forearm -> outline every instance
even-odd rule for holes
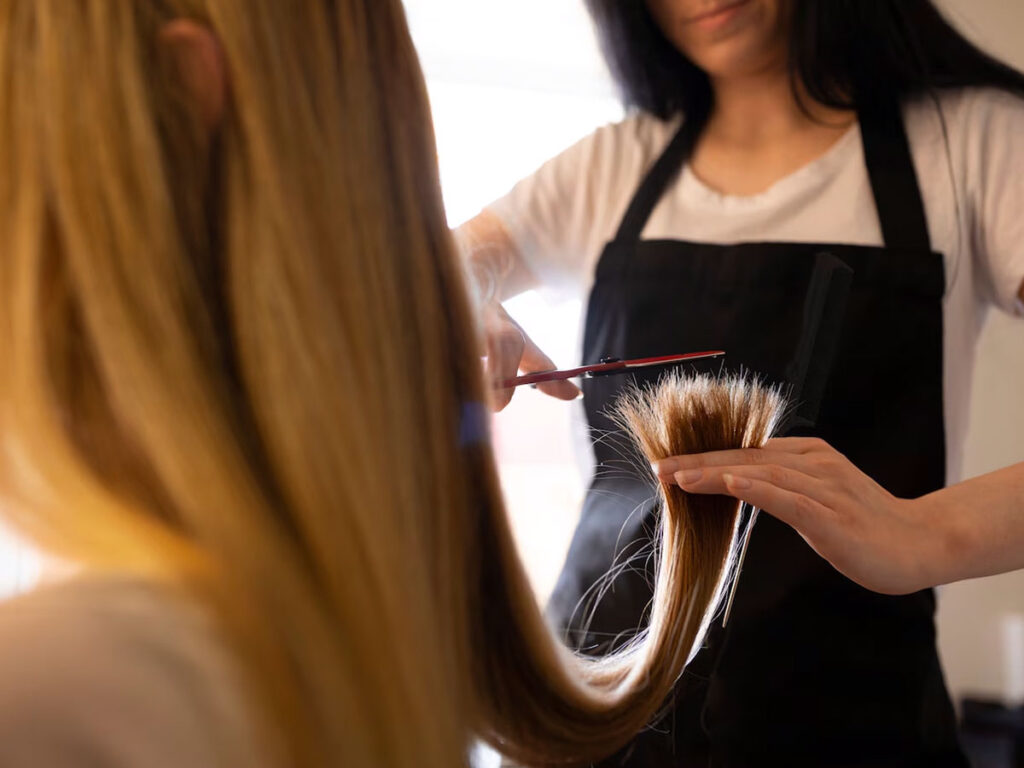
[[[921,524],[930,535],[933,550],[926,553],[929,583],[936,585],[1012,571],[1024,568],[1024,462],[958,484],[921,498],[916,504],[921,513]]]
[[[485,304],[492,301],[503,301],[535,286],[537,281],[524,263],[518,248],[499,218],[486,210],[461,226],[453,233],[481,303]]]

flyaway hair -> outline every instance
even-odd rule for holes
[[[0,5],[0,505],[5,519],[42,547],[89,571],[132,575],[187,595],[205,610],[236,665],[267,753],[284,767],[447,768],[464,765],[474,733],[532,765],[581,764],[618,748],[649,721],[685,665],[719,585],[735,512],[730,501],[693,502],[669,490],[658,595],[647,635],[618,656],[587,662],[571,654],[546,627],[513,544],[487,431],[482,345],[442,205],[426,89],[399,0],[3,0]],[[768,436],[777,402],[745,384],[691,381],[631,411],[644,448],[658,453],[755,444]],[[231,83],[224,118],[212,142],[159,38],[164,24],[190,18],[217,36]]]

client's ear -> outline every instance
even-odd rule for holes
[[[183,84],[193,100],[199,117],[207,130],[212,133],[218,128],[223,118],[226,105],[228,88],[226,60],[220,42],[212,31],[198,22],[186,19],[177,19],[166,24],[160,31],[160,44],[180,75]]]

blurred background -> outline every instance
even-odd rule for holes
[[[406,0],[409,18],[427,76],[434,113],[443,186],[450,223],[458,225],[549,158],[604,123],[618,120],[623,114],[601,59],[581,0]],[[577,409],[525,389],[495,421],[504,482],[517,537],[540,600],[551,590],[576,520],[583,489],[583,473],[572,445],[572,420],[579,417]],[[939,636],[950,688],[956,701],[970,696],[1024,705],[1024,572],[945,587],[939,597]],[[983,333],[975,379],[972,425],[966,456],[966,477],[1024,460],[1024,324],[993,313]],[[971,37],[1018,68],[1024,68],[1024,0],[946,0],[940,3]],[[533,338],[562,368],[577,362],[579,302],[565,297],[530,293],[513,300],[507,308]],[[38,579],[40,564],[35,556],[17,541],[0,531],[0,596],[28,589]]]

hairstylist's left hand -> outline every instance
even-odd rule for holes
[[[929,586],[928,563],[941,555],[941,542],[933,541],[933,528],[925,523],[920,501],[896,498],[853,465],[849,460],[822,440],[810,438],[784,438],[770,440],[763,449],[743,449],[673,457],[658,462],[654,468],[661,482],[674,483],[691,493],[730,495],[754,506],[792,526],[813,549],[847,577],[869,589],[888,594],[905,594]]]

